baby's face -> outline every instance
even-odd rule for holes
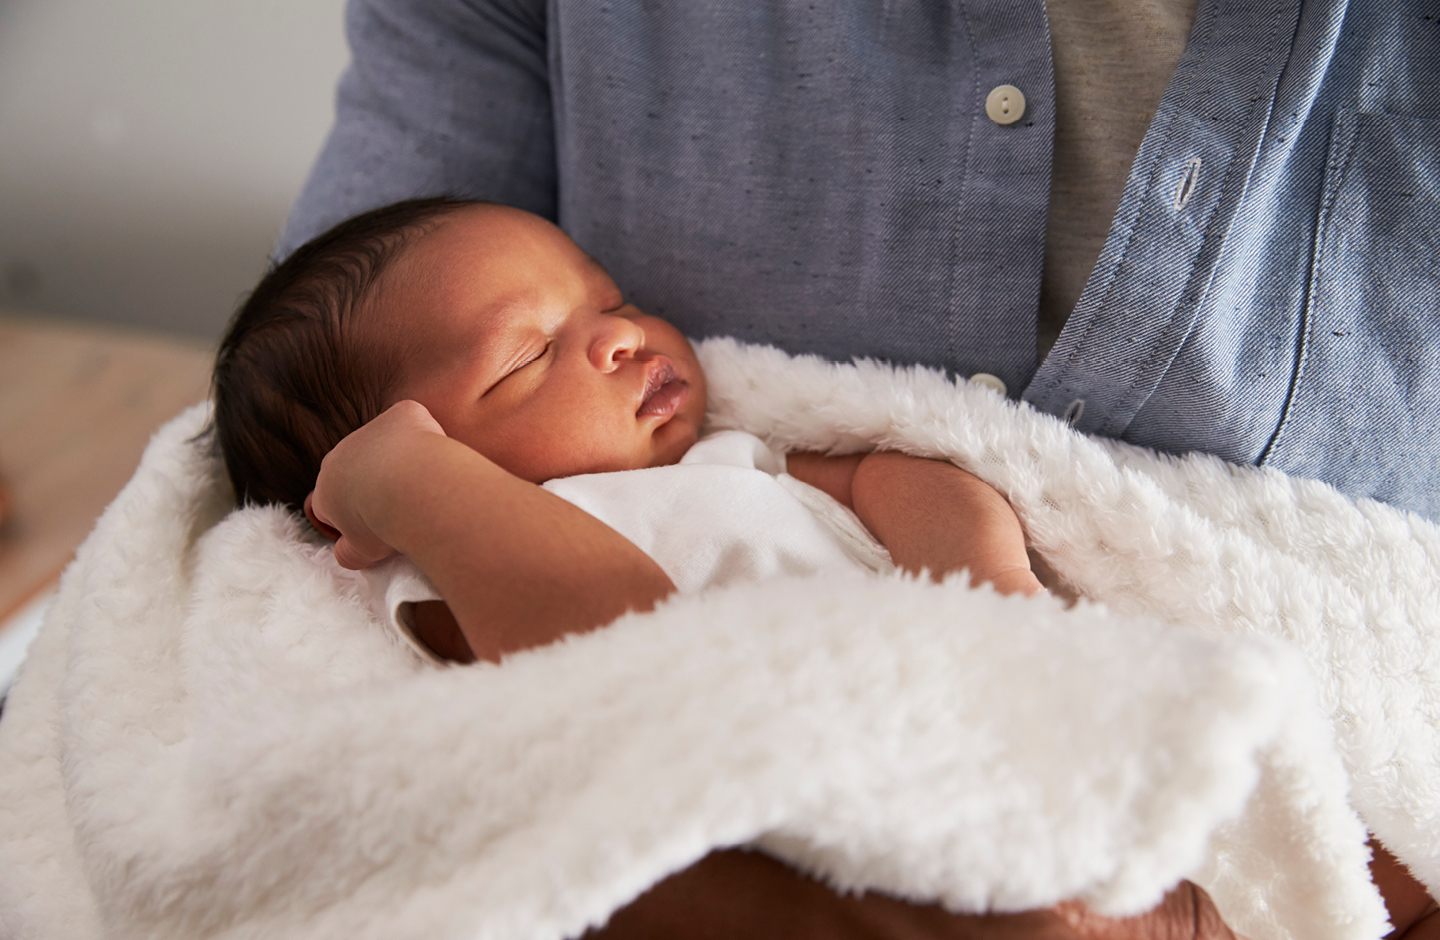
[[[609,275],[555,226],[521,210],[479,205],[450,214],[397,258],[378,286],[376,302],[396,342],[408,349],[407,363],[388,404],[410,398],[426,406],[446,432],[518,476],[536,483],[561,476],[656,466],[675,463],[695,440],[705,409],[705,379],[690,344],[674,327],[627,304]]]

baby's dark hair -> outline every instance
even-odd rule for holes
[[[315,483],[323,457],[347,435],[377,416],[403,365],[403,345],[356,324],[382,275],[404,247],[444,216],[474,203],[445,196],[396,203],[350,218],[303,245],[283,261],[272,266],[234,316],[218,351],[212,382],[215,437],[238,499],[243,503],[282,504],[298,510]]]

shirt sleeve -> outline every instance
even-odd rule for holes
[[[420,640],[415,630],[414,609],[417,603],[428,601],[443,601],[443,597],[425,575],[403,556],[398,555],[360,572],[367,586],[369,604],[376,619],[386,624],[403,643],[417,653],[421,658],[445,666],[445,661]]]
[[[547,62],[545,3],[534,0],[349,0],[345,26],[353,59],[338,86],[335,124],[282,231],[274,254],[280,259],[318,233],[359,212],[407,198],[446,195],[503,202],[554,219],[556,198],[555,140]]]

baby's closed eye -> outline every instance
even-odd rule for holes
[[[552,344],[548,341],[527,348],[517,356],[498,379],[486,389],[482,396],[488,394],[513,376],[541,360],[550,349]]]

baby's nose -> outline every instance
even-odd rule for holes
[[[622,360],[633,357],[644,346],[645,336],[643,329],[632,320],[620,316],[606,315],[600,329],[591,349],[591,357],[595,367],[608,371]]]

